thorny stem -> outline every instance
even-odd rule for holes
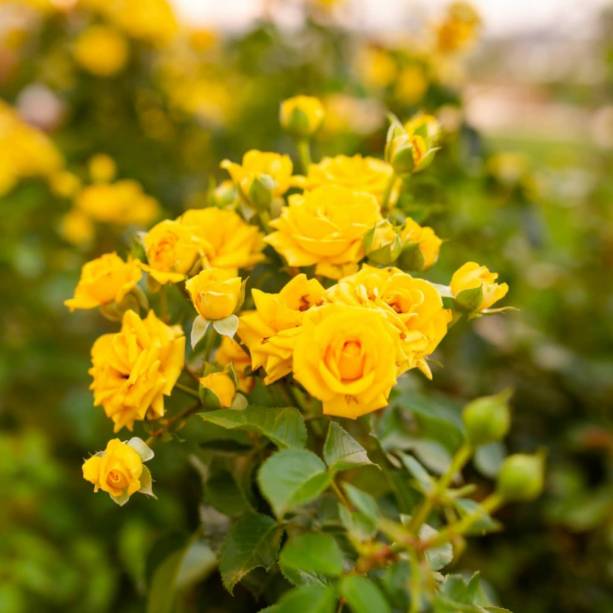
[[[480,503],[479,508],[472,513],[465,516],[460,520],[450,525],[422,543],[421,548],[425,550],[439,546],[463,534],[477,521],[484,515],[489,514],[497,509],[503,503],[503,499],[498,493],[493,493],[482,502]]]
[[[409,524],[409,528],[414,534],[418,534],[420,527],[427,519],[433,507],[440,499],[454,478],[462,469],[470,457],[473,451],[469,444],[464,443],[455,454],[448,468],[435,484],[434,488],[428,493],[421,506],[413,516]]]
[[[420,565],[417,555],[414,551],[409,550],[409,562],[411,571],[409,581],[409,588],[410,600],[409,613],[418,613],[421,608],[421,585],[422,581]]]
[[[154,443],[155,439],[161,436],[170,430],[173,425],[185,419],[202,408],[200,401],[170,418],[166,422],[162,427],[157,430],[152,432],[146,442],[150,446]]]
[[[353,509],[353,506],[344,494],[339,486],[333,478],[331,481],[331,487],[334,492],[344,506],[351,510]]]

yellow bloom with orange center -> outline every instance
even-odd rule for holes
[[[103,335],[97,339],[92,348],[92,366],[89,372],[93,379],[90,389],[94,392],[94,405],[103,407],[105,413],[114,423],[115,433],[125,426],[131,431],[135,420],[158,419],[164,415],[164,397],[170,394],[182,370],[184,362],[185,340],[181,327],[165,325],[151,310],[145,319],[141,319],[134,311],[129,310],[124,314],[120,332]]]
[[[367,192],[373,195],[380,201],[393,173],[392,167],[382,160],[357,154],[353,156],[340,155],[333,157],[325,157],[318,163],[309,166],[305,182],[305,189],[312,189],[324,185],[337,185],[359,191]]]
[[[101,256],[85,264],[82,269],[79,281],[75,289],[74,297],[65,301],[65,305],[71,310],[80,309],[90,309],[112,303],[120,303],[123,299],[137,284],[141,277],[141,270],[139,265],[133,258],[126,261],[122,260],[117,254],[113,252]]]
[[[316,273],[333,278],[339,276],[342,265],[355,264],[364,256],[363,236],[381,217],[378,201],[373,195],[366,192],[360,192],[336,185],[325,185],[307,192],[290,196],[289,205],[283,208],[281,216],[270,224],[276,231],[267,236],[265,240],[279,253],[283,256],[289,265],[298,267],[316,265]]]
[[[430,379],[432,374],[425,359],[434,351],[447,332],[448,325],[452,317],[451,312],[443,307],[442,299],[434,286],[426,280],[416,278],[394,267],[380,268],[364,265],[358,273],[344,278],[327,290],[328,298],[331,302],[377,309],[395,329],[397,333],[401,349],[397,356],[398,372],[402,372],[417,367]]]
[[[291,133],[301,137],[309,136],[318,130],[322,125],[325,115],[324,107],[319,99],[311,96],[300,95],[285,100],[281,103],[280,110],[280,122],[283,128]]]
[[[242,292],[242,282],[240,278],[234,275],[233,271],[227,269],[209,268],[202,271],[186,282],[186,288],[194,306],[200,315],[206,320],[212,321],[226,318],[237,310],[241,300]]]
[[[495,303],[501,299],[508,293],[509,287],[507,283],[497,283],[498,273],[493,273],[485,266],[480,265],[475,262],[467,262],[462,266],[453,274],[450,285],[451,292],[454,297],[462,301],[461,293],[480,289],[474,310],[478,311],[482,311],[491,307]]]
[[[123,505],[133,493],[138,492],[153,496],[151,488],[151,475],[144,462],[153,457],[153,451],[140,439],[136,437],[127,442],[123,442],[118,439],[113,439],[108,442],[105,450],[97,453],[85,461],[82,466],[83,478],[94,485],[94,492],[101,490],[109,494],[117,504]]]
[[[263,367],[266,373],[264,381],[268,385],[291,372],[291,359],[294,342],[306,311],[323,303],[326,297],[325,290],[316,279],[307,279],[306,275],[300,274],[295,277],[277,294],[267,293],[257,289],[251,290],[256,309],[242,314],[240,318],[239,335],[250,351],[252,371]]]
[[[241,165],[227,160],[222,161],[220,166],[228,172],[234,182],[238,185],[245,195],[249,195],[254,179],[264,176],[269,177],[272,181],[272,193],[276,196],[282,196],[292,184],[293,164],[289,156],[272,152],[264,152],[257,150],[251,150],[244,154]]]
[[[109,184],[103,183],[90,185],[81,190],[75,200],[76,207],[86,214],[95,221],[123,225],[144,225],[150,223],[159,213],[159,205],[155,199],[144,193],[139,183],[132,180],[126,179]]]
[[[222,268],[232,270],[235,274],[240,269],[249,269],[265,258],[262,253],[264,245],[263,236],[256,227],[247,223],[234,211],[209,207],[209,208],[188,210],[179,219],[180,223],[188,229],[197,238],[202,250],[204,264],[211,267]]]
[[[231,407],[233,401],[236,393],[236,387],[234,381],[228,373],[224,372],[214,372],[199,379],[199,382],[202,387],[211,391],[217,398],[221,406],[225,408]]]
[[[180,282],[186,278],[188,272],[198,264],[203,252],[202,240],[201,242],[191,228],[175,220],[164,220],[153,227],[143,238],[143,243],[148,264],[142,266],[157,282],[163,284]]]
[[[232,367],[237,377],[239,389],[248,394],[252,389],[255,382],[253,378],[247,374],[251,369],[251,358],[247,352],[234,340],[226,336],[222,336],[221,343],[215,354],[215,360],[218,365],[225,367]]]
[[[73,52],[76,61],[87,71],[98,76],[106,77],[111,76],[122,70],[128,60],[128,46],[124,37],[117,31],[110,27],[102,25],[93,25],[84,30],[77,38],[74,45]]]
[[[434,265],[438,259],[442,241],[436,234],[432,228],[428,226],[422,226],[410,218],[407,218],[400,232],[401,239],[410,245],[416,245],[420,253],[423,260],[423,265],[420,269],[427,269]]]
[[[329,304],[307,313],[295,344],[292,367],[295,378],[304,386],[308,393],[322,401],[324,414],[345,417],[353,419],[386,406],[390,392],[396,381],[397,369],[396,364],[399,345],[396,331],[377,310],[340,304]]]

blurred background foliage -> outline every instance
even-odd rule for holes
[[[437,25],[425,24],[416,35],[388,39],[350,30],[335,18],[336,3],[305,2],[303,24],[289,32],[265,17],[239,33],[215,32],[178,23],[165,0],[0,1],[0,251],[0,493],[0,611],[143,611],[146,588],[161,550],[199,525],[200,482],[180,445],[165,445],[156,461],[159,501],[137,500],[119,512],[106,496],[93,496],[79,474],[81,459],[110,436],[110,426],[93,407],[88,387],[88,352],[94,338],[110,327],[95,314],[68,315],[62,301],[70,295],[82,262],[122,242],[127,251],[129,229],[204,203],[223,176],[217,165],[223,158],[238,159],[247,148],[294,151],[277,124],[278,102],[299,92],[321,96],[328,116],[314,147],[318,155],[360,152],[381,155],[388,110],[405,120],[419,110],[435,114],[444,126],[443,145],[433,165],[416,179],[405,207],[449,241],[430,278],[443,283],[462,262],[474,258],[496,271],[512,286],[508,301],[519,310],[451,330],[432,383],[411,376],[406,383],[423,412],[440,405],[455,407],[475,396],[513,387],[514,427],[508,444],[514,450],[546,449],[549,468],[546,493],[539,501],[503,512],[504,530],[469,547],[457,570],[479,569],[505,605],[521,613],[613,611],[611,591],[613,532],[611,409],[613,405],[613,181],[611,177],[613,52],[607,33],[613,13],[601,15],[602,30],[582,53],[598,66],[588,83],[581,77],[581,57],[565,72],[523,82],[513,41],[486,41],[465,61],[479,30],[478,19],[470,13],[455,21],[442,11]],[[245,589],[231,600],[213,578],[200,588],[187,610],[248,611],[255,605]],[[93,210],[78,203],[88,185],[114,185],[128,180],[127,196],[106,194]],[[495,471],[497,451],[494,447],[475,470]],[[147,212],[135,217],[128,212],[138,197]]]

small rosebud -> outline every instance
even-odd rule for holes
[[[259,174],[253,178],[249,187],[248,196],[249,200],[253,203],[258,210],[269,210],[273,197],[273,192],[275,188],[275,182],[273,178],[265,174]]]
[[[530,455],[526,454],[516,454],[508,457],[504,460],[498,475],[497,492],[504,499],[508,501],[526,501],[531,500],[539,496],[543,488],[544,474],[544,460],[541,454]]]
[[[510,412],[508,402],[511,395],[511,390],[504,390],[498,394],[479,398],[466,405],[463,412],[463,420],[466,430],[469,443],[474,446],[484,445],[501,440],[507,434],[510,424]]]
[[[384,266],[388,266],[394,263],[398,257],[402,248],[402,243],[397,232],[391,223],[387,220],[383,220],[366,233],[363,240],[365,252],[369,261]]]
[[[282,102],[280,109],[280,121],[283,128],[295,136],[304,138],[311,135],[319,129],[323,122],[325,113],[324,108],[319,99],[309,96],[295,96]]]

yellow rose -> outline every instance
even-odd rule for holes
[[[212,321],[226,318],[235,312],[241,299],[242,289],[242,282],[240,278],[235,276],[231,270],[210,268],[202,271],[197,275],[186,282],[186,288],[197,311],[204,319]]]
[[[217,398],[221,407],[228,408],[232,405],[236,392],[236,387],[233,380],[228,373],[222,372],[214,372],[199,379],[199,382],[202,387],[211,391]]]
[[[462,298],[461,294],[470,290],[481,290],[474,296],[469,296],[469,302],[475,302],[475,304],[466,305],[473,311],[482,311],[489,308],[495,303],[501,299],[508,293],[509,287],[507,283],[497,284],[498,273],[493,273],[485,266],[480,265],[475,262],[467,262],[454,273],[451,280],[450,287],[452,295],[462,303]]]
[[[429,268],[435,264],[438,259],[442,240],[437,236],[432,228],[427,226],[422,226],[408,217],[400,233],[400,238],[411,246],[415,245],[419,251],[423,262],[423,266],[416,266],[415,269],[422,270]]]
[[[141,277],[141,271],[137,262],[130,258],[126,263],[114,252],[102,256],[87,263],[83,266],[79,280],[74,293],[74,297],[65,301],[65,305],[71,310],[96,308],[113,302],[120,303],[123,299],[136,285]]]
[[[249,196],[254,179],[263,176],[270,177],[273,182],[271,191],[274,196],[282,196],[292,184],[293,164],[289,156],[272,152],[264,152],[257,150],[249,150],[244,156],[240,165],[227,160],[222,161],[220,167],[228,171],[234,182],[238,185],[245,195]]]
[[[336,185],[325,185],[303,194],[295,194],[289,197],[289,206],[283,208],[280,218],[270,223],[277,231],[267,236],[265,240],[284,257],[290,266],[306,266],[317,265],[317,273],[332,277],[342,265],[357,263],[364,256],[363,236],[381,217],[377,200],[372,194],[355,191]]]
[[[88,171],[93,181],[99,183],[106,183],[112,181],[116,173],[116,167],[115,163],[111,157],[105,154],[96,154],[88,160]]]
[[[126,41],[122,35],[112,28],[101,25],[97,25],[89,27],[79,35],[75,42],[73,51],[76,61],[87,71],[98,76],[108,77],[122,70],[126,63],[128,56],[128,47]]]
[[[318,98],[309,96],[300,95],[285,100],[281,103],[280,110],[280,122],[283,128],[289,132],[298,136],[304,137],[312,134],[320,128],[323,122],[325,114],[324,107]]]
[[[77,193],[81,186],[80,180],[77,176],[66,170],[62,170],[53,174],[49,179],[49,185],[53,193],[58,196],[64,198],[71,198]]]
[[[256,227],[248,224],[234,211],[210,207],[203,209],[191,209],[184,213],[179,220],[181,224],[188,228],[198,239],[202,247],[204,262],[207,266],[232,270],[235,274],[240,269],[250,268],[265,258],[261,252],[264,246],[263,237]]]
[[[399,269],[392,267],[382,269],[364,265],[358,273],[344,278],[328,290],[328,297],[331,302],[362,306],[377,309],[397,331],[401,349],[397,357],[399,373],[417,367],[430,379],[432,374],[425,359],[433,352],[446,334],[448,325],[452,316],[451,312],[443,307],[442,299],[434,286],[427,281],[415,278]]]
[[[454,2],[447,8],[447,15],[443,21],[436,27],[436,42],[439,51],[443,53],[451,53],[463,50],[471,44],[476,37],[481,24],[481,20],[477,12],[468,2]]]
[[[139,492],[153,496],[151,489],[151,476],[149,470],[144,466],[143,462],[153,457],[153,452],[142,440],[135,437],[127,442],[123,442],[118,439],[113,439],[108,442],[105,450],[94,455],[84,462],[82,468],[83,478],[93,484],[95,492],[101,490],[109,494],[116,503],[123,505],[133,493]]]
[[[156,200],[144,193],[140,184],[132,180],[121,180],[111,184],[96,184],[85,187],[77,196],[75,203],[77,207],[96,221],[124,225],[132,224],[143,225],[148,223],[159,214],[159,206]]]
[[[305,185],[308,190],[323,185],[338,185],[358,191],[368,192],[381,201],[387,185],[393,173],[392,167],[382,160],[371,157],[364,157],[358,154],[353,156],[340,155],[333,157],[325,157],[319,163],[309,165]]]
[[[308,278],[302,273],[295,277],[277,294],[267,293],[257,289],[251,290],[256,310],[243,313],[240,318],[239,335],[250,351],[252,371],[263,367],[266,373],[265,383],[270,384],[291,372],[291,359],[294,341],[306,311],[315,306],[321,305],[325,299],[325,290],[317,280]]]
[[[167,326],[151,311],[145,319],[141,319],[134,311],[129,310],[124,315],[120,332],[103,335],[97,339],[92,348],[92,368],[88,371],[93,378],[90,388],[94,393],[95,406],[102,406],[106,414],[114,423],[115,433],[125,426],[131,431],[135,420],[157,419],[164,415],[164,396],[170,394],[181,372],[184,362],[185,339],[179,326]]]
[[[304,386],[308,393],[322,401],[324,414],[351,418],[355,418],[386,406],[389,394],[396,381],[398,344],[395,331],[378,311],[372,309],[335,304],[331,304],[312,311],[305,316],[301,332],[296,340],[293,355],[293,370],[295,378]]]
[[[221,343],[215,354],[215,362],[221,366],[228,367],[232,367],[237,377],[239,389],[248,394],[253,388],[255,382],[253,377],[247,374],[251,369],[251,358],[235,340],[226,336],[222,336]]]
[[[157,282],[162,284],[179,282],[185,279],[188,273],[200,260],[203,250],[202,243],[191,228],[175,220],[164,220],[153,227],[143,238],[143,243],[148,263],[148,265],[141,265]]]

